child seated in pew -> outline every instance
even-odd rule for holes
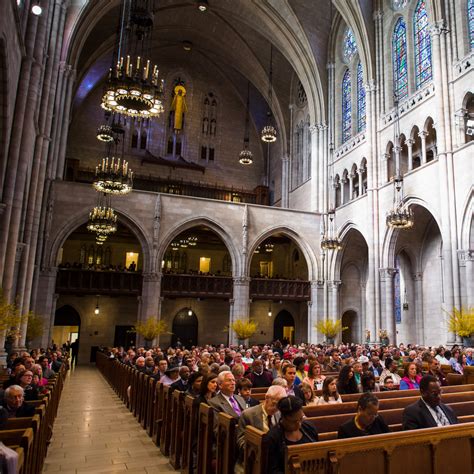
[[[251,396],[252,383],[248,378],[243,378],[238,380],[236,384],[236,388],[237,394],[241,396],[244,400],[247,408],[259,405],[259,401]]]
[[[316,397],[314,392],[310,385],[305,382],[303,382],[300,386],[304,396],[305,400],[305,406],[314,406],[318,404],[318,397]]]
[[[387,433],[390,431],[389,428],[382,418],[378,413],[379,401],[377,397],[369,392],[367,392],[362,394],[357,403],[357,413],[352,419],[346,422],[339,427],[338,434],[338,439]]]
[[[322,396],[318,400],[318,405],[334,404],[338,403],[342,403],[342,399],[337,390],[336,377],[328,376],[324,381],[322,391]]]
[[[267,472],[270,474],[285,474],[285,446],[299,445],[318,441],[318,434],[316,429],[311,422],[304,420],[303,403],[300,399],[293,396],[288,396],[280,400],[277,406],[281,416],[279,423],[271,428],[267,435],[268,445],[268,467]]]

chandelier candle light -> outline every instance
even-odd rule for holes
[[[96,168],[95,175],[95,179],[92,186],[99,192],[120,195],[128,194],[132,190],[133,176],[133,172],[128,169],[128,162],[119,158],[115,159],[113,156],[110,161],[108,157],[102,159],[102,161]]]
[[[239,163],[243,165],[249,165],[253,163],[253,157],[252,153],[249,149],[249,102],[250,86],[250,82],[248,82],[247,99],[246,109],[245,124],[243,146],[243,148],[239,155]]]
[[[269,86],[268,93],[269,105],[269,109],[267,113],[268,121],[267,125],[262,129],[261,136],[262,141],[269,143],[274,143],[277,139],[277,132],[274,126],[270,123],[272,114],[271,112],[272,100],[272,90],[273,92],[272,83],[272,68],[273,48],[271,43],[270,45],[270,56],[269,79]]]
[[[339,250],[342,248],[342,244],[340,240],[337,236],[335,230],[334,220],[335,214],[335,210],[328,210],[328,226],[327,230],[322,237],[321,242],[321,248],[324,250]]]

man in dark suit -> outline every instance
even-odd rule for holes
[[[175,382],[171,384],[170,388],[173,390],[177,390],[183,392],[187,391],[188,389],[188,380],[190,376],[190,371],[188,367],[184,365],[180,367],[179,372],[179,376],[180,378]]]
[[[253,388],[259,388],[270,387],[272,383],[273,379],[271,372],[265,369],[264,368],[262,360],[258,359],[255,359],[252,364],[251,370],[249,372],[246,376],[252,383]]]
[[[406,407],[403,413],[403,429],[406,430],[428,428],[440,426],[445,426],[458,423],[458,419],[452,409],[441,402],[441,387],[437,378],[432,375],[425,375],[420,382],[420,387],[421,399],[413,404]]]
[[[277,405],[280,399],[286,397],[286,391],[284,387],[276,385],[272,385],[266,392],[264,402],[256,406],[244,410],[239,420],[237,431],[237,443],[241,457],[243,454],[245,443],[245,430],[246,426],[252,426],[264,432],[268,432],[270,428],[276,425],[279,421],[280,415],[277,409]]]
[[[224,371],[219,374],[217,380],[219,389],[219,393],[209,401],[209,405],[217,412],[223,412],[235,418],[239,418],[246,406],[244,399],[238,395],[234,395],[236,384],[234,376],[231,371]],[[215,417],[217,421],[217,414]]]

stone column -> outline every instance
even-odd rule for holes
[[[59,295],[55,294],[55,289],[57,273],[57,268],[46,268],[41,270],[38,282],[38,291],[36,303],[36,310],[37,314],[43,317],[43,334],[41,342],[41,347],[47,347],[51,340],[53,330],[57,299]]]
[[[462,108],[455,112],[455,123],[456,139],[456,143],[453,145],[457,148],[465,143],[465,118],[467,110]]]
[[[341,319],[339,304],[339,288],[342,282],[338,280],[327,281],[328,289],[328,307],[329,305],[328,319],[335,321],[337,319]],[[340,333],[336,338],[336,344],[340,339]]]
[[[286,153],[282,158],[282,169],[281,192],[281,208],[289,208],[289,194],[290,182],[289,184],[290,176],[290,171],[289,166],[290,162],[289,157]]]
[[[461,288],[461,306],[464,307],[470,308],[474,307],[474,250],[458,250],[459,267],[461,279],[464,283]]]
[[[142,322],[144,322],[151,318],[159,320],[161,319],[161,286],[162,272],[158,273],[144,273],[143,276],[141,300],[139,306],[139,313],[137,310],[137,319]],[[159,336],[153,342],[154,345],[159,345]]]
[[[389,177],[388,174],[389,168],[388,164],[391,157],[389,153],[383,153],[381,157],[381,171],[379,175],[379,186],[384,184],[388,181]]]
[[[347,178],[341,177],[340,181],[341,185],[341,206],[343,203],[344,205],[346,201],[345,190],[345,183],[347,182]]]
[[[360,287],[361,297],[361,322],[360,320],[361,331],[360,338],[361,336],[361,341],[365,341],[365,329],[367,329],[367,298],[366,287],[363,283]]]
[[[318,334],[315,326],[318,320],[318,316],[319,294],[321,287],[321,282],[314,280],[310,282],[311,284],[311,299],[308,303],[308,319],[307,317],[308,327],[307,331],[308,337],[308,342],[311,344],[316,344],[318,340]]]
[[[429,133],[425,131],[421,131],[418,135],[421,139],[421,149],[422,147],[421,163],[422,165],[426,163],[426,138],[428,134]]]
[[[413,275],[415,294],[414,300],[415,310],[416,334],[418,340],[420,344],[425,344],[424,324],[423,305],[423,272],[418,272]]]
[[[314,124],[309,127],[311,135],[311,186],[310,190],[311,194],[310,199],[310,211],[315,212],[317,209],[318,190],[320,185],[320,180],[318,164],[320,157],[318,152],[319,148],[319,140],[318,127]]]
[[[353,181],[355,177],[355,175],[354,173],[350,173],[349,176],[349,201],[350,201],[354,198],[353,193],[354,189],[353,188]]]
[[[408,171],[411,171],[413,168],[413,146],[415,142],[414,139],[409,138],[406,141],[408,152]]]
[[[380,281],[384,316],[382,314],[382,320],[385,324],[389,339],[391,344],[396,344],[396,324],[394,312],[394,300],[393,277],[397,270],[393,268],[380,268]],[[379,335],[374,333],[377,340]]]
[[[250,278],[243,276],[241,277],[234,277],[233,282],[233,303],[230,308],[229,323],[229,340],[230,344],[237,344],[237,337],[233,330],[230,328],[233,322],[240,319],[248,322],[250,314]]]

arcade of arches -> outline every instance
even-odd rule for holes
[[[354,2],[323,0],[317,9],[312,0],[209,0],[207,12],[199,11],[195,0],[157,2],[149,54],[164,80],[163,113],[152,120],[120,119],[113,147],[107,150],[97,138],[97,128],[113,118],[99,106],[114,50],[121,1],[53,0],[44,3],[41,16],[31,14],[31,0],[0,2],[0,286],[7,301],[15,301],[22,313],[35,312],[43,317],[44,333],[35,343],[45,345],[52,340],[80,337],[79,361],[87,362],[98,345],[127,344],[134,339],[133,324],[152,318],[166,320],[169,333],[160,336],[160,344],[236,343],[236,335],[224,329],[237,319],[258,321],[258,329],[249,343],[264,343],[274,339],[317,342],[324,340],[314,327],[318,320],[341,318],[349,330],[339,337],[348,342],[376,341],[380,330],[386,330],[391,342],[438,344],[457,341],[446,329],[445,310],[474,304],[474,213],[473,160],[474,112],[473,9],[471,0],[429,0]],[[88,215],[99,199],[92,185],[96,165],[112,151],[134,171],[133,192],[111,198],[119,228],[101,246],[87,229]],[[409,230],[395,230],[386,226],[386,216],[397,200],[393,178],[403,181],[401,200],[413,213],[415,225]],[[268,145],[259,139],[270,109],[278,140]],[[321,250],[321,238],[331,230],[341,241],[341,250]],[[238,163],[248,115],[249,166]],[[175,86],[185,89],[183,115],[176,117]],[[25,320],[15,346],[24,348],[27,324]],[[272,95],[268,95],[270,50],[272,54]],[[334,210],[335,220],[330,225],[327,212]],[[427,20],[424,29],[415,18]]]

